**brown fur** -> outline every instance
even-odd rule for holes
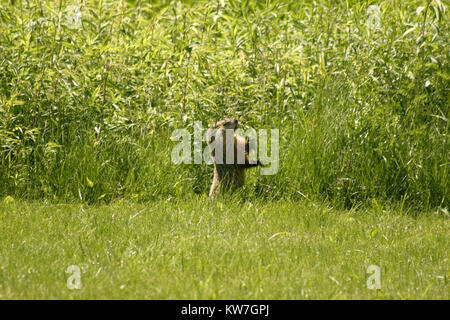
[[[238,125],[238,121],[232,118],[228,118],[215,123],[212,127],[212,129],[216,129],[215,134],[208,137],[207,142],[209,144],[215,139],[222,139],[223,143],[223,164],[216,163],[215,154],[212,154],[214,162],[214,175],[212,184],[210,189],[209,196],[211,200],[214,200],[217,195],[222,193],[225,191],[233,191],[243,186],[245,182],[245,169],[259,165],[259,162],[255,164],[250,163],[249,155],[249,146],[243,137],[233,136],[233,144],[232,146],[225,144],[226,129],[237,129]],[[225,164],[227,152],[230,148],[234,148],[234,160],[233,164]],[[245,163],[238,165],[237,156],[239,150],[244,150]]]

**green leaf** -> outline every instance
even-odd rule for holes
[[[94,183],[87,177],[86,176],[87,183],[90,188],[92,188],[94,185]]]

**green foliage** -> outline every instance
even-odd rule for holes
[[[281,1],[43,1],[31,0],[0,3],[0,194],[18,197],[97,202],[120,198],[143,200],[191,197],[193,193],[207,194],[212,170],[205,165],[176,166],[170,162],[170,134],[176,128],[193,126],[193,121],[202,121],[205,126],[225,116],[238,117],[243,123],[254,128],[280,128],[280,171],[277,175],[261,177],[253,170],[245,190],[248,197],[328,200],[336,205],[349,207],[375,199],[407,202],[423,208],[448,205],[449,191],[448,174],[450,145],[448,136],[449,24],[445,5],[439,1]],[[368,6],[375,4],[381,9],[379,25],[369,25]]]

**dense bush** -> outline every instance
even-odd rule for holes
[[[248,197],[327,199],[337,205],[352,206],[373,199],[409,202],[423,207],[448,205],[450,144],[448,135],[449,23],[445,6],[439,1],[209,1],[29,1],[2,1],[0,10],[0,195],[64,200],[81,199],[92,202],[124,197],[141,200],[160,198],[188,197],[194,193],[206,193],[211,179],[211,165],[173,165],[170,160],[171,132],[176,128],[193,126],[193,121],[203,121],[204,127],[225,116],[234,116],[253,128],[280,128],[280,170],[277,175],[260,177],[254,169],[245,190]]]

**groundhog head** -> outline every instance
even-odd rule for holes
[[[232,129],[233,130],[237,129],[239,123],[237,119],[233,118],[226,118],[213,124],[208,131],[206,137],[206,142],[209,144],[213,142],[215,138],[215,136],[219,131],[223,131],[228,129]]]
[[[233,130],[237,129],[239,123],[237,119],[233,118],[227,118],[225,119],[224,119],[215,123],[212,127],[218,129],[222,127],[225,129],[233,129]]]

